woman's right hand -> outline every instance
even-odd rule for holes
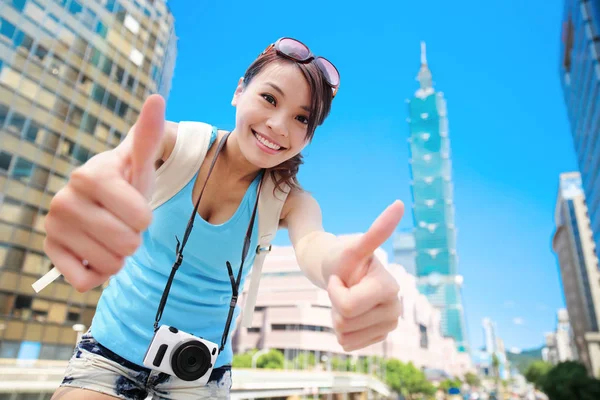
[[[115,149],[98,154],[73,171],[68,182],[53,198],[45,222],[46,237],[44,241],[44,250],[52,262],[70,284],[81,293],[102,284],[112,275],[117,273],[123,266],[125,257],[134,253],[141,243],[141,234],[150,224],[153,215],[148,202],[152,195],[155,176],[155,162],[160,156],[164,131],[165,106],[162,97],[153,94],[144,103],[137,122],[124,141]]]

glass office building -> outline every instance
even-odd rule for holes
[[[411,185],[413,201],[413,211],[416,260],[416,272],[420,291],[425,294],[433,305],[440,309],[442,315],[441,322],[444,335],[454,337],[459,351],[468,351],[461,293],[462,278],[457,272],[456,235],[454,219],[453,188],[451,176],[450,145],[448,134],[448,122],[446,114],[446,103],[442,93],[433,90],[432,77],[426,61],[424,44],[422,44],[421,68],[418,77],[420,85],[413,98],[408,101],[410,133],[410,157]]]
[[[53,266],[43,254],[44,219],[53,196],[66,182],[71,171],[94,155],[117,145],[135,121],[145,98],[153,92],[168,96],[176,54],[176,39],[173,17],[164,0],[5,0],[0,2],[0,358],[68,359],[78,334],[75,329],[89,327],[102,288],[80,294],[61,278],[36,295],[30,285]]]
[[[596,254],[600,257],[600,95],[600,1],[566,0],[564,4],[560,58],[560,76],[567,112],[571,127],[573,141],[592,228]]]

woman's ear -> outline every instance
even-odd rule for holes
[[[232,104],[233,107],[237,106],[238,99],[242,92],[243,92],[244,86],[244,79],[245,78],[241,77],[238,82],[238,84],[234,93],[231,104]]]

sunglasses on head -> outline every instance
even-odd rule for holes
[[[264,50],[262,54],[266,54],[273,49],[279,54],[285,57],[300,63],[308,63],[314,60],[315,63],[322,73],[326,81],[333,89],[333,98],[336,95],[340,81],[340,75],[337,69],[330,61],[323,57],[319,56],[315,57],[305,44],[295,39],[287,37],[284,37],[279,39],[274,43],[270,45]]]

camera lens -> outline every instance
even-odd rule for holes
[[[193,340],[180,344],[173,353],[171,364],[173,371],[177,377],[185,381],[193,381],[198,379],[204,375],[212,365],[211,364],[211,355],[209,350],[205,344],[197,340]]]

